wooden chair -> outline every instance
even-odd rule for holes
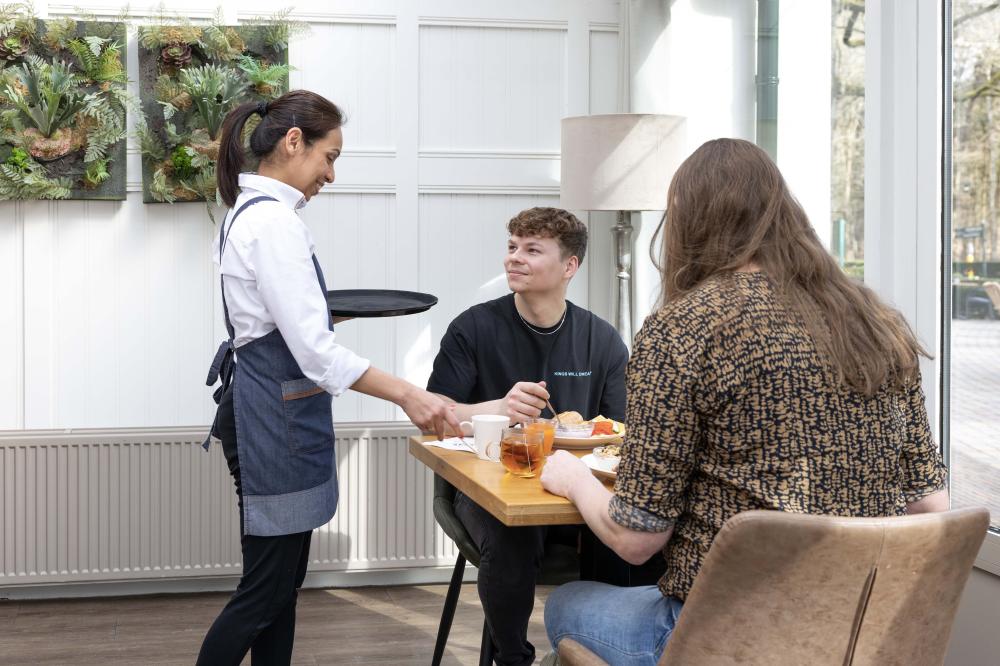
[[[724,664],[921,666],[942,664],[959,600],[989,525],[989,513],[982,507],[894,518],[846,518],[763,511],[746,512],[728,520],[716,537],[688,597],[659,664],[711,666]],[[605,663],[571,638],[559,642],[560,665],[593,666]]]

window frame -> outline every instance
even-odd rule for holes
[[[901,3],[890,0],[870,0],[866,3],[865,142],[865,282],[902,311],[928,349],[936,350],[935,358],[921,362],[929,418],[947,464],[951,468],[949,430],[951,273],[951,0],[923,0]],[[991,527],[974,566],[1000,576],[1000,530]],[[920,294],[937,294],[935,299],[921,298]]]

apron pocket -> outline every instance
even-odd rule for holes
[[[305,453],[333,447],[332,408],[332,397],[308,378],[303,378],[281,382],[282,403],[289,439],[289,446],[292,451]]]

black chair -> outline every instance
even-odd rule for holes
[[[478,568],[481,554],[455,513],[454,508],[456,489],[440,476],[435,475],[434,484],[433,512],[436,520],[443,530],[455,543],[459,551],[443,609],[431,666],[440,666],[453,620],[467,561]],[[537,582],[546,585],[559,585],[579,578],[579,556],[575,547],[567,544],[547,543]],[[479,666],[488,666],[493,663],[494,647],[487,622],[484,618]]]

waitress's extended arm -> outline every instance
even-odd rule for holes
[[[440,440],[444,437],[446,423],[454,432],[461,432],[459,423],[454,414],[454,404],[447,403],[438,396],[428,392],[400,378],[370,366],[350,388],[362,393],[390,401],[400,406],[415,425],[422,430],[435,433]]]
[[[334,332],[330,330],[327,303],[318,285],[306,229],[292,212],[287,223],[264,225],[259,231],[259,239],[251,253],[258,292],[303,374],[332,395],[337,396],[348,388],[393,402],[401,407],[412,421],[422,430],[435,432],[442,439],[446,423],[458,431],[459,425],[448,403],[401,379],[372,367],[369,362],[336,342]]]

